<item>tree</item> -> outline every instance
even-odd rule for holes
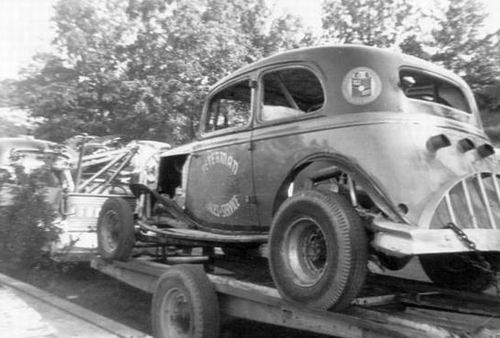
[[[441,65],[463,77],[474,91],[483,119],[487,124],[500,125],[500,118],[492,117],[491,113],[499,110],[497,89],[500,82],[500,32],[488,35],[481,32],[486,14],[481,0],[450,0],[435,2],[436,6],[424,8],[416,0],[393,0],[389,1],[375,0],[324,0],[323,5],[323,26],[324,30],[323,39],[330,42],[341,43],[360,43],[368,45],[398,49],[405,53],[419,57]],[[495,127],[495,133],[500,134],[500,128]],[[497,135],[489,134],[499,139]]]
[[[60,230],[53,223],[55,216],[55,210],[47,203],[46,185],[43,178],[51,169],[45,166],[27,175],[23,168],[19,166],[15,168],[18,183],[12,191],[12,198],[7,193],[0,201],[5,203],[0,206],[0,260],[18,267],[20,264],[26,266],[33,266],[43,261],[49,245],[57,240]],[[3,176],[0,180],[0,189],[4,194],[12,185]],[[4,183],[7,190],[4,190]]]
[[[474,92],[481,114],[483,121],[490,136],[496,140],[500,139],[500,117],[495,115],[499,110],[498,88],[500,84],[500,47],[498,42],[500,33],[488,34],[483,33],[484,20],[487,15],[481,0],[449,0],[441,3],[441,7],[433,8],[430,12],[423,15],[433,28],[428,36],[419,39],[412,35],[412,44],[407,41],[401,47],[404,52],[425,58],[444,67],[453,71],[464,78]]]
[[[18,96],[22,98],[21,103],[35,116],[45,118],[44,124],[37,131],[38,136],[58,141],[78,133],[87,133],[97,135],[124,134],[131,138],[155,139],[175,143],[187,141],[194,136],[204,97],[210,86],[223,76],[247,63],[282,49],[294,47],[300,43],[300,26],[295,18],[287,16],[274,19],[263,0],[234,0],[230,2],[218,0],[177,1],[153,0],[109,0],[104,2],[96,0],[60,0],[56,6],[55,21],[57,29],[56,45],[60,55],[42,55],[36,60],[38,64],[27,70],[24,80],[19,83]]]
[[[126,49],[130,59],[128,77],[137,81],[145,81],[150,84],[156,94],[158,107],[148,103],[147,107],[151,110],[162,111],[171,120],[179,121],[169,133],[176,136],[177,141],[191,139],[195,133],[204,98],[211,85],[224,76],[245,64],[283,49],[292,48],[298,46],[300,25],[295,18],[288,16],[272,19],[270,11],[263,0],[254,0],[250,1],[234,0],[230,2],[218,0],[208,0],[195,2],[179,1],[169,10],[153,2],[135,2],[135,6],[129,12],[132,18],[138,19],[139,32],[136,41]]]
[[[332,42],[341,43],[360,43],[373,46],[399,48],[405,53],[426,59],[439,64],[463,76],[475,91],[493,83],[499,78],[499,57],[494,53],[493,38],[494,34],[485,37],[480,34],[486,14],[482,3],[478,0],[448,0],[433,8],[424,10],[418,7],[418,3],[413,0],[393,0],[389,1],[373,0],[325,0],[323,4],[323,25],[325,38]],[[416,22],[424,22],[426,27],[435,27],[428,31]]]
[[[409,0],[390,0],[386,1],[378,0],[325,0],[322,7],[323,11],[322,26],[324,31],[323,38],[325,41],[341,44],[346,43],[357,43],[371,46],[384,47],[393,47],[401,40],[413,25],[412,18],[414,14],[414,8]]]
[[[481,36],[480,30],[483,28],[485,19],[487,15],[482,4],[479,0],[450,0],[445,8],[443,17],[437,22],[438,28],[432,30],[432,40],[427,44],[436,51],[431,57],[431,61],[441,64],[446,68],[452,70],[461,75],[474,91],[477,91],[484,86],[493,84],[496,79],[500,79],[500,65],[491,52],[493,46],[489,36]]]
[[[0,107],[6,107],[14,105],[15,100],[13,96],[14,94],[16,85],[14,80],[7,79],[5,80],[0,81]]]

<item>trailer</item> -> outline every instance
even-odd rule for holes
[[[493,338],[500,337],[500,296],[463,292],[437,287],[431,283],[372,273],[363,290],[348,309],[341,312],[320,311],[308,309],[284,301],[279,295],[273,284],[264,258],[235,258],[221,254],[207,255],[200,254],[195,256],[175,257],[163,261],[147,256],[141,256],[126,262],[118,261],[106,261],[98,257],[91,262],[92,267],[127,284],[153,294],[152,324],[155,337],[192,337],[201,333],[201,337],[218,337],[221,320],[242,319],[276,325],[302,331],[336,337],[464,337]],[[201,264],[177,264],[185,262]]]

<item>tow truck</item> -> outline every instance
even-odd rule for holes
[[[135,198],[127,186],[130,180],[147,184],[151,178],[156,179],[157,157],[158,150],[171,148],[169,144],[165,143],[145,140],[135,140],[123,145],[119,137],[99,137],[84,135],[78,135],[73,138],[73,142],[77,142],[78,153],[72,159],[70,163],[62,167],[60,175],[61,179],[60,187],[62,191],[58,206],[61,216],[58,222],[61,231],[58,241],[52,244],[50,250],[52,259],[61,262],[78,262],[89,261],[97,254],[97,236],[96,232],[98,215],[104,202],[111,197],[119,198],[129,203],[131,207],[135,207]]]

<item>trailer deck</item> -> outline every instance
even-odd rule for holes
[[[229,259],[222,255],[217,255],[210,265],[210,273],[206,274],[216,290],[221,313],[228,318],[240,318],[338,337],[500,337],[500,297],[486,294],[476,294],[439,288],[429,283],[370,273],[366,287],[350,308],[341,313],[310,310],[290,304],[284,301],[273,286],[263,259]],[[154,293],[159,277],[173,265],[155,262],[152,258],[140,257],[126,262],[106,262],[98,257],[91,262],[93,268],[144,291]]]

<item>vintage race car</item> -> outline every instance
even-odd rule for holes
[[[429,278],[440,286],[477,291],[484,290],[494,282],[500,255],[500,213],[499,164],[490,141],[483,130],[472,92],[461,78],[435,65],[413,57],[370,47],[345,45],[294,50],[267,58],[245,67],[216,84],[206,100],[197,141],[167,151],[161,155],[158,184],[155,190],[141,185],[131,186],[142,206],[135,213],[119,200],[109,200],[102,208],[98,228],[102,256],[111,259],[127,259],[135,241],[163,244],[221,245],[226,252],[256,246],[268,239],[270,272],[281,295],[290,301],[321,309],[342,309],[348,306],[363,286],[369,258],[391,269],[401,269],[412,256],[418,256]]]

